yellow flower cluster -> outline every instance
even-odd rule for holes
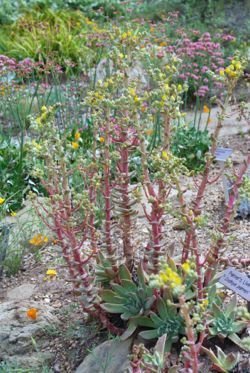
[[[181,266],[184,272],[188,274],[191,270],[191,268],[190,261],[188,260],[181,265]]]
[[[48,243],[48,237],[39,233],[40,234],[35,235],[32,239],[29,240],[29,243],[34,246],[40,246],[46,243]]]
[[[81,135],[79,131],[77,131],[74,136],[74,141],[71,142],[71,145],[74,150],[77,150],[79,147],[79,140],[81,139]]]
[[[200,304],[201,305],[199,305],[201,310],[204,311],[207,309],[209,303],[208,299],[203,299]]]
[[[133,99],[135,103],[139,103],[140,102],[140,98],[137,96],[135,88],[128,88],[128,92],[129,94]]]
[[[170,286],[171,289],[173,289],[181,285],[182,285],[182,278],[178,275],[179,274],[167,265],[159,272],[159,274],[155,276],[155,279],[158,280],[159,285],[162,286],[166,285]]]
[[[235,59],[236,60],[232,60],[230,65],[223,70],[220,71],[220,75],[223,76],[226,72],[226,74],[229,78],[233,78],[238,77],[242,74],[243,70],[243,68],[241,62]]]
[[[5,198],[0,197],[0,205],[1,205],[5,202]]]
[[[48,110],[46,106],[42,106],[41,109],[41,113],[40,117],[37,117],[36,119],[36,123],[39,125],[37,126],[42,126],[42,124],[44,124],[46,122],[48,114]]]

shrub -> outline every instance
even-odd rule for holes
[[[30,149],[30,154],[40,160],[34,169],[33,175],[39,178],[49,194],[43,201],[34,199],[34,203],[41,218],[56,234],[75,286],[80,293],[80,298],[84,311],[99,319],[112,333],[121,334],[123,339],[139,332],[146,339],[157,339],[165,336],[167,349],[171,351],[171,345],[181,339],[183,345],[180,349],[180,364],[195,373],[200,371],[199,354],[205,340],[213,336],[216,329],[221,335],[221,311],[224,307],[222,298],[214,285],[214,275],[222,258],[226,236],[234,209],[238,189],[243,183],[244,174],[250,162],[249,156],[236,175],[222,224],[216,230],[206,252],[201,252],[197,232],[204,222],[201,206],[208,184],[212,183],[210,174],[219,132],[222,126],[228,99],[220,106],[221,110],[203,171],[196,183],[197,193],[190,205],[186,202],[180,176],[190,174],[181,159],[172,154],[170,150],[172,124],[181,117],[180,107],[185,87],[174,84],[178,74],[179,59],[169,54],[162,55],[163,48],[150,45],[145,46],[143,35],[129,25],[124,31],[114,26],[107,34],[109,54],[113,69],[103,80],[99,80],[87,93],[83,103],[85,111],[91,120],[93,137],[91,146],[86,152],[81,146],[82,137],[79,131],[71,133],[58,129],[55,123],[55,117],[58,106],[42,107],[39,117],[30,118],[32,128],[37,137]],[[164,241],[164,226],[167,218],[166,211],[180,219],[185,229],[181,257],[172,258]],[[136,204],[141,202],[142,189],[148,204],[142,203],[149,231],[144,247],[140,248],[134,246],[134,233],[136,229]],[[229,97],[243,70],[243,64],[233,65],[220,76],[227,88]],[[238,333],[247,325],[249,314],[234,315],[226,307],[227,317],[226,324],[232,326],[232,333]],[[130,165],[136,149],[140,160],[140,173],[137,177],[138,183],[133,186],[131,182]],[[155,143],[153,148],[149,146],[148,130],[153,131],[158,116],[161,135],[159,143]],[[137,62],[145,67],[145,83],[141,82],[140,77],[131,75],[130,70]],[[95,203],[99,194],[103,199],[101,230],[97,226],[98,207]],[[167,198],[174,187],[177,191],[178,206],[173,211]],[[121,241],[117,242],[112,233],[113,223],[119,228]],[[72,181],[73,174],[82,180],[80,189]],[[236,336],[233,343],[239,343],[240,339]],[[228,363],[224,355],[220,361]]]

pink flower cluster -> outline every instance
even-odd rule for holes
[[[211,76],[210,72],[218,75],[220,70],[224,67],[225,62],[221,47],[221,43],[213,41],[209,32],[207,32],[200,36],[199,35],[199,31],[193,29],[193,37],[198,40],[194,40],[187,36],[183,29],[179,29],[178,33],[181,37],[178,43],[167,47],[167,51],[176,54],[183,61],[181,65],[179,78],[187,82],[197,96],[204,97],[208,94],[212,86],[216,86],[215,81]],[[234,38],[229,35],[221,35],[221,41],[228,41]],[[222,86],[217,84],[217,89]]]
[[[44,74],[48,75],[54,72],[58,73],[62,73],[62,66],[55,64],[51,61],[48,61],[45,63],[41,61],[36,62],[29,58],[25,58],[24,60],[19,61],[19,62],[12,58],[10,58],[4,55],[0,55],[0,75],[5,75],[10,72],[14,72],[17,77],[28,77],[32,74],[39,74],[43,75]]]

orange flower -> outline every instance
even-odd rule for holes
[[[29,241],[30,244],[36,246],[40,246],[44,244],[48,243],[48,237],[41,234],[38,234],[36,235],[31,239]]]
[[[148,129],[144,132],[147,133],[145,134],[149,136],[153,134],[154,130],[153,132],[153,129]]]
[[[206,105],[204,105],[203,108],[203,112],[205,113],[209,113],[210,112],[210,108]]]
[[[37,315],[38,311],[36,308],[32,308],[28,309],[26,313],[27,317],[33,320],[36,320],[37,319]]]

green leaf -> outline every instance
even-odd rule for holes
[[[118,304],[114,304],[107,303],[103,304],[100,304],[100,307],[107,312],[112,313],[119,313],[117,314],[121,313],[121,314],[126,311],[126,308],[122,305]]]
[[[225,314],[229,316],[233,313],[234,314],[235,314],[237,305],[237,297],[235,293],[234,295],[228,303],[225,308]]]
[[[111,284],[113,290],[122,297],[123,297],[127,298],[128,294],[128,293],[127,289],[124,288],[120,285],[113,283],[112,282],[112,286]]]
[[[238,335],[234,333],[235,334],[230,334],[228,337],[230,340],[244,350],[249,352],[250,350],[249,346],[248,346],[244,344],[243,344],[241,339]]]
[[[168,313],[168,312],[165,301],[161,298],[157,300],[157,309],[161,318],[164,320],[166,317]]]
[[[125,291],[132,292],[136,292],[137,290],[137,286],[130,280],[122,280],[121,282],[121,286],[127,290]]]
[[[156,327],[160,327],[162,324],[162,319],[153,312],[150,313],[150,318],[151,318]]]
[[[128,269],[125,265],[121,265],[119,268],[119,276],[121,280],[127,280],[132,281],[132,278],[130,273]]]
[[[151,327],[153,328],[154,326],[154,324],[151,319],[145,316],[139,316],[133,319],[134,321],[138,326]]]
[[[137,326],[134,322],[134,320],[130,320],[128,324],[128,326],[124,333],[120,336],[121,340],[125,340],[129,338],[135,331],[137,327]]]
[[[152,330],[148,331],[144,331],[139,333],[139,337],[140,336],[143,338],[148,340],[149,339],[153,339],[157,338],[158,334],[157,330]]]
[[[139,282],[141,285],[145,285],[145,275],[142,264],[140,261],[137,271],[137,274]]]
[[[109,289],[105,289],[100,292],[100,296],[104,302],[111,303],[113,303],[118,304],[123,302],[123,299],[117,296],[117,294],[113,291]]]

